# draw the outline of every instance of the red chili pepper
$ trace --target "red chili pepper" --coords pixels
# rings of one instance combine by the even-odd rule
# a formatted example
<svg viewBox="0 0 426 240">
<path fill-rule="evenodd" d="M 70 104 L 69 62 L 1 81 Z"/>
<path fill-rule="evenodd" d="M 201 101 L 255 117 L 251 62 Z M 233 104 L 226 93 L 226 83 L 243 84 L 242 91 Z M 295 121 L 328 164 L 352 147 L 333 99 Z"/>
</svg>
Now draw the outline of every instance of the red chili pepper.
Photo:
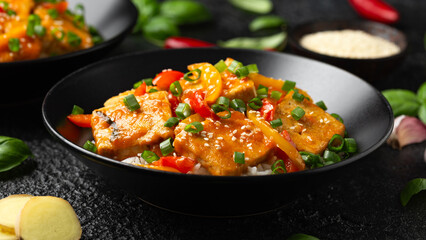
<svg viewBox="0 0 426 240">
<path fill-rule="evenodd" d="M 190 105 L 192 110 L 196 113 L 198 113 L 201 117 L 206 118 L 212 118 L 216 119 L 216 115 L 207 104 L 204 100 L 205 96 L 205 95 L 204 91 L 200 89 L 201 90 L 197 90 L 191 94 L 184 101 Z"/>
<path fill-rule="evenodd" d="M 386 24 L 390 24 L 395 23 L 399 20 L 399 14 L 397 10 L 390 5 L 385 2 L 381 0 L 348 0 L 357 13 L 366 18 L 370 20 L 381 22 Z"/>
<path fill-rule="evenodd" d="M 90 114 L 71 114 L 67 116 L 68 121 L 69 120 L 76 125 L 80 127 L 84 127 L 89 128 L 91 127 L 91 119 L 92 115 Z"/>
<path fill-rule="evenodd" d="M 153 84 L 157 86 L 160 90 L 169 90 L 170 85 L 174 82 L 180 80 L 184 75 L 185 74 L 179 71 L 175 71 L 171 70 L 173 71 L 165 71 L 158 74 L 153 80 Z"/>
<path fill-rule="evenodd" d="M 192 38 L 184 37 L 170 37 L 166 39 L 164 46 L 164 48 L 169 49 L 183 48 L 200 47 L 208 47 L 215 46 L 215 44 L 200 40 Z"/>
<path fill-rule="evenodd" d="M 263 104 L 259 111 L 260 111 L 261 116 L 267 121 L 272 121 L 275 113 L 276 108 L 276 104 L 275 104 L 270 100 L 269 100 L 266 98 L 262 99 L 262 101 Z"/>
<path fill-rule="evenodd" d="M 146 92 L 146 83 L 144 82 L 137 88 L 136 89 L 134 93 L 135 96 L 141 96 L 145 94 Z"/>
<path fill-rule="evenodd" d="M 279 159 L 283 160 L 285 166 L 288 173 L 300 171 L 299 170 L 293 163 L 289 158 L 285 152 L 278 148 L 276 148 L 276 155 Z M 290 136 L 286 130 L 283 130 L 283 132 L 281 134 L 284 138 L 294 146 L 296 146 L 292 140 Z"/>
<path fill-rule="evenodd" d="M 158 166 L 164 166 L 171 167 L 176 169 L 180 172 L 182 173 L 186 173 L 192 170 L 195 165 L 195 161 L 189 158 L 185 157 L 178 157 L 169 156 L 165 157 L 162 157 L 158 160 L 152 163 L 153 165 Z"/>
</svg>

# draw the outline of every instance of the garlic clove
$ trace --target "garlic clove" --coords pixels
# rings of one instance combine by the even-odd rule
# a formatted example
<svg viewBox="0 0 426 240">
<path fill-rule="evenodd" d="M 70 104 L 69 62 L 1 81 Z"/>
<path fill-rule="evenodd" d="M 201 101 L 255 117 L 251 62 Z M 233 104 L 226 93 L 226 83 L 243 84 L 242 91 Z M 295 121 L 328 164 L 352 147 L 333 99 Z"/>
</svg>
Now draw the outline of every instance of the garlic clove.
<svg viewBox="0 0 426 240">
<path fill-rule="evenodd" d="M 404 116 L 399 123 L 395 131 L 395 134 L 398 142 L 399 148 L 401 150 L 404 146 L 425 141 L 426 139 L 426 126 L 422 121 L 415 117 L 408 116 Z"/>
</svg>

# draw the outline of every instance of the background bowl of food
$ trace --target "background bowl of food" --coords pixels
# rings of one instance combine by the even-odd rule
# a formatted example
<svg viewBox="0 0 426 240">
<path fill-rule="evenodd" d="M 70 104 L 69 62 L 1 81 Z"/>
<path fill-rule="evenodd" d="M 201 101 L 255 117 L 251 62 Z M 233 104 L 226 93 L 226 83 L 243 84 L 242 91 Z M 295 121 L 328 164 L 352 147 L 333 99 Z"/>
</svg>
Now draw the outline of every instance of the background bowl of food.
<svg viewBox="0 0 426 240">
<path fill-rule="evenodd" d="M 176 212 L 208 216 L 237 216 L 255 214 L 278 208 L 298 197 L 314 190 L 316 186 L 333 180 L 334 173 L 345 166 L 366 156 L 380 146 L 390 134 L 393 122 L 393 115 L 388 103 L 378 91 L 354 75 L 330 65 L 297 56 L 275 52 L 237 49 L 199 48 L 150 51 L 130 54 L 101 61 L 78 70 L 57 83 L 47 94 L 43 103 L 42 112 L 45 125 L 52 136 L 94 171 L 112 184 L 136 194 L 147 203 Z M 330 152 L 325 155 L 335 131 L 346 137 L 338 140 L 340 159 Z M 349 151 L 351 144 L 346 145 L 347 137 L 355 139 L 357 147 L 355 151 Z M 319 153 L 314 156 L 299 153 L 303 150 Z M 77 113 L 70 115 L 74 108 Z M 275 113 L 269 114 L 272 107 Z M 305 114 L 299 114 L 301 108 Z"/>
<path fill-rule="evenodd" d="M 406 54 L 407 48 L 407 41 L 405 35 L 400 31 L 388 25 L 370 21 L 345 21 L 318 21 L 302 24 L 290 29 L 289 38 L 289 45 L 294 53 L 324 62 L 340 67 L 372 83 L 384 77 L 395 69 L 400 65 Z"/>
<path fill-rule="evenodd" d="M 0 105 L 11 105 L 24 103 L 37 98 L 41 99 L 52 85 L 66 75 L 80 67 L 97 60 L 123 40 L 126 34 L 130 33 L 137 19 L 137 11 L 131 1 L 98 0 L 86 1 L 68 0 L 55 3 L 48 1 L 28 1 L 22 4 L 18 4 L 14 1 L 1 1 L 0 6 L 0 17 L 1 21 L 0 28 L 0 67 L 2 87 L 2 93 L 0 97 Z"/>
</svg>

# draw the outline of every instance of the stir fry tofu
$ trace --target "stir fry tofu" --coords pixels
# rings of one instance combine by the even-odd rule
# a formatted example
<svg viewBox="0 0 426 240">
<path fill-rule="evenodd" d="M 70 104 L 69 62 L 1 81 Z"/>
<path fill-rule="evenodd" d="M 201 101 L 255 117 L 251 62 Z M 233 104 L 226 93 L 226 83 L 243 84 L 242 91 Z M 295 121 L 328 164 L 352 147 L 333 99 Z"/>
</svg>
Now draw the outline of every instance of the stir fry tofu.
<svg viewBox="0 0 426 240">
<path fill-rule="evenodd" d="M 149 145 L 157 144 L 163 140 L 173 136 L 173 130 L 164 126 L 164 124 L 172 115 L 169 101 L 165 92 L 156 92 L 135 97 L 140 105 L 140 109 L 130 111 L 121 100 L 104 107 L 93 111 L 91 123 L 95 143 L 99 154 L 120 160 L 136 155 L 144 150 L 148 149 Z"/>
<path fill-rule="evenodd" d="M 330 140 L 334 134 L 338 134 L 344 137 L 345 126 L 339 121 L 319 107 L 307 99 L 300 101 L 293 99 L 294 90 L 285 96 L 282 102 L 278 104 L 274 119 L 281 119 L 283 123 L 282 127 L 279 128 L 280 131 L 285 130 L 289 133 L 292 140 L 296 145 L 299 151 L 305 151 L 320 155 L 326 148 Z M 297 120 L 292 116 L 292 111 L 299 106 L 305 113 L 301 119 Z"/>
<path fill-rule="evenodd" d="M 181 155 L 196 159 L 213 175 L 240 175 L 247 170 L 247 166 L 254 166 L 266 160 L 272 153 L 275 146 L 272 141 L 265 137 L 259 128 L 258 128 L 240 112 L 233 111 L 231 118 L 218 120 L 207 119 L 202 122 L 204 129 L 202 132 L 194 134 L 182 130 L 182 126 L 176 128 L 174 146 L 177 153 Z M 245 152 L 245 164 L 239 164 L 234 161 L 234 152 Z M 186 124 L 185 122 L 180 124 Z"/>
</svg>

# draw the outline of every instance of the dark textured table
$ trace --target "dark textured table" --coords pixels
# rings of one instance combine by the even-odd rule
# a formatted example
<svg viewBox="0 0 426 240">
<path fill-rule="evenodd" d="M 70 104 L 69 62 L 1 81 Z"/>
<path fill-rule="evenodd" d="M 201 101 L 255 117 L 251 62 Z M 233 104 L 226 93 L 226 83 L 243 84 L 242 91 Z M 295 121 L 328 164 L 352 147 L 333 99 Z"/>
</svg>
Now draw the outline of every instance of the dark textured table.
<svg viewBox="0 0 426 240">
<path fill-rule="evenodd" d="M 235 218 L 208 218 L 180 215 L 155 208 L 144 203 L 137 197 L 110 186 L 79 161 L 49 135 L 43 125 L 40 112 L 41 102 L 35 101 L 25 106 L 2 109 L 0 121 L 0 134 L 24 139 L 35 155 L 15 169 L 0 174 L 0 198 L 13 194 L 51 195 L 63 198 L 70 202 L 80 219 L 83 230 L 83 239 L 285 239 L 293 233 L 305 233 L 324 239 L 426 239 L 426 192 L 422 192 L 414 197 L 406 207 L 402 207 L 399 201 L 399 193 L 406 183 L 413 178 L 426 177 L 426 164 L 423 160 L 425 142 L 408 146 L 400 151 L 394 150 L 385 144 L 367 157 L 337 171 L 334 184 L 321 186 L 314 192 L 300 198 L 278 210 L 255 216 Z M 407 59 L 385 79 L 375 83 L 376 89 L 397 88 L 416 90 L 426 79 L 426 56 L 423 41 L 426 5 L 425 1 L 408 0 L 402 1 L 390 1 L 401 13 L 401 22 L 395 26 L 407 34 L 409 43 Z M 249 35 L 247 24 L 255 15 L 234 9 L 225 1 L 203 1 L 213 14 L 215 22 L 182 29 L 182 35 L 199 38 L 213 42 L 239 36 Z M 291 26 L 307 21 L 325 19 L 359 19 L 346 1 L 340 0 L 283 0 L 274 2 L 274 13 L 286 18 Z M 143 40 L 140 35 L 127 38 L 111 55 L 157 48 Z"/>
</svg>

